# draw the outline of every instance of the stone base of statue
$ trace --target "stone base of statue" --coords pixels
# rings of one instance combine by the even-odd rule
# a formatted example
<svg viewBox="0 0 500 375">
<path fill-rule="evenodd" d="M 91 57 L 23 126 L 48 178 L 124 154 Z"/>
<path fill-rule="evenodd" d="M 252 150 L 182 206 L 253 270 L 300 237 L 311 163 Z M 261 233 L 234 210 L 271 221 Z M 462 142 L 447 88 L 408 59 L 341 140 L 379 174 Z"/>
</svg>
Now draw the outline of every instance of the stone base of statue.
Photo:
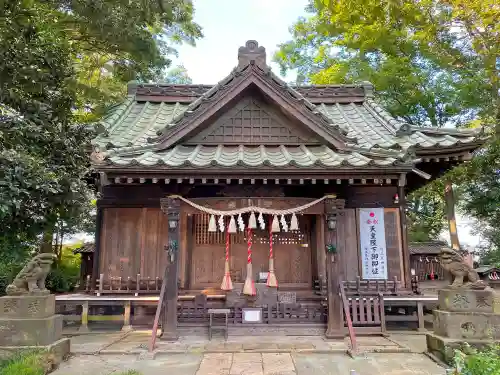
<svg viewBox="0 0 500 375">
<path fill-rule="evenodd" d="M 493 289 L 489 288 L 478 290 L 463 288 L 447 288 L 438 291 L 439 308 L 433 311 L 434 317 L 434 332 L 427 334 L 427 350 L 445 362 L 450 362 L 454 355 L 454 350 L 463 347 L 465 343 L 473 347 L 483 347 L 500 339 L 500 323 L 499 296 Z"/>
<path fill-rule="evenodd" d="M 55 295 L 45 294 L 47 295 L 30 295 L 10 296 L 0 297 L 0 357 L 4 357 L 8 356 L 10 352 L 28 349 L 40 349 L 49 351 L 53 356 L 57 365 L 70 352 L 70 340 L 62 337 L 63 316 L 55 314 Z"/>
</svg>

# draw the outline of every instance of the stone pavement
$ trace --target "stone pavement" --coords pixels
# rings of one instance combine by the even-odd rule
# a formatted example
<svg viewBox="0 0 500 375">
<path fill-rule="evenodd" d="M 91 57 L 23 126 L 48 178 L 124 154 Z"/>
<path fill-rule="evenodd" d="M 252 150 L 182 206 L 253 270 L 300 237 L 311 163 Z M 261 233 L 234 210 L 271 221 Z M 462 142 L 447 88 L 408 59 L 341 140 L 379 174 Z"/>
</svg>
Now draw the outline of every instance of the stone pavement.
<svg viewBox="0 0 500 375">
<path fill-rule="evenodd" d="M 360 355 L 353 359 L 346 354 L 350 340 L 327 340 L 318 336 L 230 336 L 227 341 L 217 336 L 211 341 L 201 337 L 181 337 L 177 342 L 169 343 L 158 340 L 154 354 L 147 353 L 150 332 L 137 332 L 92 334 L 71 337 L 71 350 L 74 355 L 57 370 L 52 375 L 107 375 L 121 371 L 136 370 L 143 375 L 307 375 L 351 375 L 352 369 L 358 375 L 444 375 L 446 371 L 422 354 L 425 350 L 425 335 L 401 333 L 385 337 L 374 336 L 357 338 Z"/>
<path fill-rule="evenodd" d="M 352 369 L 359 375 L 444 375 L 446 371 L 422 354 L 410 353 L 396 353 L 392 354 L 378 353 L 373 353 L 353 359 L 344 354 L 288 353 L 223 353 L 189 354 L 165 354 L 159 355 L 154 359 L 142 359 L 134 355 L 78 355 L 65 362 L 52 374 L 57 375 L 67 375 L 71 374 L 86 375 L 109 375 L 121 371 L 136 370 L 142 375 L 295 375 L 351 375 Z"/>
<path fill-rule="evenodd" d="M 342 354 L 346 353 L 350 345 L 349 339 L 341 340 L 327 340 L 320 336 L 230 336 L 227 341 L 220 337 L 216 337 L 211 341 L 199 336 L 179 337 L 178 342 L 164 342 L 158 339 L 154 355 L 169 354 L 241 353 L 309 353 Z M 140 355 L 146 353 L 150 337 L 150 332 L 137 332 L 121 333 L 91 334 L 71 337 L 71 353 L 76 354 L 86 355 L 93 354 L 105 354 L 110 355 L 131 354 Z M 396 353 L 409 352 L 421 353 L 425 351 L 425 335 L 396 334 L 389 337 L 371 336 L 357 338 L 358 346 L 360 352 Z"/>
</svg>

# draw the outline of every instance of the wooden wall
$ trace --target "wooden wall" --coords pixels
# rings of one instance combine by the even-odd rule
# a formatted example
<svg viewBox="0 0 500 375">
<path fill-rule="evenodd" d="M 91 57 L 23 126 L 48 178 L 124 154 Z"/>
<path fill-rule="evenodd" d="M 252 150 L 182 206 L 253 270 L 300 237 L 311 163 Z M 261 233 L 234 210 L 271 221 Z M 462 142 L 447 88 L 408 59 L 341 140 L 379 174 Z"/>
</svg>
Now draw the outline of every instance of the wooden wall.
<svg viewBox="0 0 500 375">
<path fill-rule="evenodd" d="M 141 277 L 162 278 L 166 261 L 164 247 L 168 241 L 168 218 L 158 207 L 136 207 L 132 208 L 104 207 L 103 212 L 100 249 L 99 273 L 103 273 L 105 278 L 118 277 L 135 279 L 138 273 Z M 181 285 L 185 288 L 203 288 L 209 286 L 218 287 L 222 279 L 224 266 L 225 237 L 221 232 L 207 234 L 201 227 L 208 226 L 208 221 L 202 223 L 196 220 L 194 215 L 188 216 L 183 213 L 180 219 L 181 232 L 179 270 Z M 301 232 L 305 237 L 296 238 L 282 233 L 278 235 L 283 238 L 274 245 L 276 275 L 281 286 L 312 287 L 312 281 L 320 275 L 324 278 L 324 246 L 318 236 L 325 236 L 324 215 L 316 215 L 316 226 L 312 215 L 303 215 Z M 345 280 L 353 280 L 360 274 L 361 266 L 359 243 L 359 220 L 357 208 L 346 208 L 337 223 L 337 246 L 341 263 L 339 267 L 339 277 Z M 398 208 L 385 208 L 386 241 L 389 275 L 389 280 L 396 276 L 400 280 L 404 280 L 405 271 L 403 265 L 401 228 L 399 224 L 400 216 Z M 246 273 L 246 253 L 247 245 L 243 235 L 231 235 L 231 267 L 234 279 L 244 280 Z M 253 265 L 254 277 L 260 271 L 267 271 L 269 244 L 267 231 L 262 233 L 255 233 L 253 248 Z M 371 189 L 360 188 L 358 192 L 366 192 L 358 197 L 358 204 L 368 207 L 373 197 Z M 387 189 L 387 194 L 381 194 L 389 196 L 394 191 Z"/>
<path fill-rule="evenodd" d="M 160 208 L 103 208 L 103 216 L 101 233 L 100 260 L 99 267 L 105 278 L 118 277 L 135 279 L 140 272 L 141 277 L 162 278 L 163 276 L 166 259 L 164 248 L 168 239 L 168 223 L 167 216 L 161 212 Z"/>
<path fill-rule="evenodd" d="M 273 245 L 275 272 L 280 286 L 311 289 L 313 276 L 318 273 L 312 270 L 314 247 L 311 237 L 311 215 L 301 215 L 299 219 L 301 230 L 296 232 L 281 232 L 273 234 Z M 187 270 L 190 274 L 189 281 L 189 289 L 201 289 L 207 287 L 219 287 L 224 273 L 225 249 L 225 233 L 219 232 L 208 233 L 208 215 L 195 214 L 193 218 L 192 245 L 189 246 L 191 268 Z M 247 251 L 247 243 L 246 234 L 239 232 L 230 235 L 230 264 L 233 282 L 244 282 L 246 275 Z M 269 267 L 269 230 L 267 225 L 266 230 L 257 229 L 253 231 L 252 258 L 252 268 L 254 280 L 260 272 L 267 272 Z"/>
<path fill-rule="evenodd" d="M 339 217 L 337 225 L 337 244 L 339 255 L 341 262 L 340 277 L 346 280 L 355 280 L 357 276 L 361 276 L 361 252 L 359 246 L 359 217 L 357 209 L 349 208 L 344 210 L 344 215 Z M 402 247 L 401 234 L 399 223 L 399 210 L 396 208 L 385 208 L 384 213 L 386 242 L 388 271 L 388 276 L 391 280 L 395 275 L 399 280 L 403 280 L 404 271 L 403 268 Z"/>
</svg>

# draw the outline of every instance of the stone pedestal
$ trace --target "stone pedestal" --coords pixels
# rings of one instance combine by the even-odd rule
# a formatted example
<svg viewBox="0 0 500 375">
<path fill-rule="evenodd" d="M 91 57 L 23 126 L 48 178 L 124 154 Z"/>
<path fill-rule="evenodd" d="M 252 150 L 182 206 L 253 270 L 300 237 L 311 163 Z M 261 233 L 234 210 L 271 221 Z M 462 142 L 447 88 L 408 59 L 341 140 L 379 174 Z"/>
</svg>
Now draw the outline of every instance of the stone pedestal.
<svg viewBox="0 0 500 375">
<path fill-rule="evenodd" d="M 465 343 L 477 347 L 485 346 L 500 339 L 500 316 L 498 295 L 493 289 L 489 288 L 483 290 L 461 289 L 454 289 L 448 288 L 438 291 L 439 308 L 433 311 L 434 317 L 434 332 L 427 334 L 427 345 L 428 351 L 435 355 L 443 361 L 448 362 L 453 358 L 454 350 L 461 347 Z"/>
<path fill-rule="evenodd" d="M 27 295 L 25 296 L 10 296 L 0 297 L 0 357 L 5 356 L 10 352 L 25 349 L 45 349 L 53 353 L 56 361 L 60 361 L 69 353 L 70 347 L 69 339 L 62 337 L 63 316 L 59 315 L 55 315 L 55 295 Z"/>
</svg>

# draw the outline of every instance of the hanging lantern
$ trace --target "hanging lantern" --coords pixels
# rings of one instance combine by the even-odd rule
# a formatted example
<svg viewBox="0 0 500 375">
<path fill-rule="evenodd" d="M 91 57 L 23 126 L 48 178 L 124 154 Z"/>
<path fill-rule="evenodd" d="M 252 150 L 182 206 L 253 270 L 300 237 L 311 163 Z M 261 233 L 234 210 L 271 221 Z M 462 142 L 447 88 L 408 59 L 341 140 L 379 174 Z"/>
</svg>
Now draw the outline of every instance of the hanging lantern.
<svg viewBox="0 0 500 375">
<path fill-rule="evenodd" d="M 258 220 L 261 230 L 264 230 L 265 228 L 265 223 L 262 212 L 260 212 L 258 218 Z"/>
<path fill-rule="evenodd" d="M 241 215 L 241 212 L 238 216 L 237 222 L 238 224 L 239 230 L 242 232 L 244 232 L 245 228 L 245 225 L 243 219 Z"/>
<path fill-rule="evenodd" d="M 280 232 L 280 228 L 277 216 L 275 215 L 274 215 L 272 223 L 272 227 L 271 228 L 272 232 Z"/>
<path fill-rule="evenodd" d="M 249 218 L 248 227 L 252 229 L 256 229 L 257 227 L 256 219 L 254 211 L 253 213 L 252 211 Z"/>
<path fill-rule="evenodd" d="M 281 215 L 281 217 L 280 222 L 284 232 L 288 232 L 288 223 L 287 223 L 284 215 Z"/>
<path fill-rule="evenodd" d="M 217 230 L 216 222 L 215 217 L 213 214 L 211 215 L 210 216 L 208 228 L 208 231 L 211 232 L 216 232 Z"/>
<path fill-rule="evenodd" d="M 219 230 L 222 232 L 224 232 L 225 228 L 224 222 L 224 218 L 223 215 L 221 215 L 218 220 Z"/>
<path fill-rule="evenodd" d="M 228 228 L 228 232 L 231 233 L 235 233 L 237 232 L 236 228 L 236 224 L 234 216 L 231 216 L 231 217 Z"/>
<path fill-rule="evenodd" d="M 293 213 L 290 224 L 290 230 L 297 230 L 299 229 L 298 225 L 298 221 L 297 217 L 295 213 Z"/>
</svg>

